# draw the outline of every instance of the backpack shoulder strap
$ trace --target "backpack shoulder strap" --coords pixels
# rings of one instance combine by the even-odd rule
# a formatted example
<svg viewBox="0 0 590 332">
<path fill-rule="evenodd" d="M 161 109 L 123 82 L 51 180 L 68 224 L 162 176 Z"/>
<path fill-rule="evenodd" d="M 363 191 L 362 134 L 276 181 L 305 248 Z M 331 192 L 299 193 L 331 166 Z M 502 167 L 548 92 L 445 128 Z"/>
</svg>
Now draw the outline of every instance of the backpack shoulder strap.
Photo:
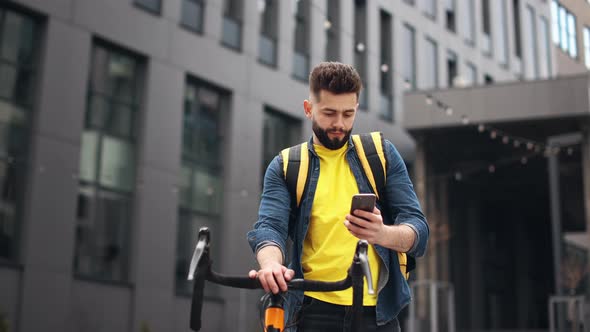
<svg viewBox="0 0 590 332">
<path fill-rule="evenodd" d="M 300 205 L 302 195 L 307 185 L 308 179 L 309 158 L 308 143 L 305 142 L 298 145 L 285 149 L 280 152 L 283 162 L 283 172 L 291 197 L 296 197 L 296 207 Z"/>
<path fill-rule="evenodd" d="M 369 181 L 374 193 L 380 198 L 379 192 L 384 188 L 386 181 L 386 174 L 387 166 L 383 146 L 383 138 L 381 132 L 371 132 L 373 133 L 358 134 L 352 135 L 353 142 L 364 171 Z"/>
</svg>

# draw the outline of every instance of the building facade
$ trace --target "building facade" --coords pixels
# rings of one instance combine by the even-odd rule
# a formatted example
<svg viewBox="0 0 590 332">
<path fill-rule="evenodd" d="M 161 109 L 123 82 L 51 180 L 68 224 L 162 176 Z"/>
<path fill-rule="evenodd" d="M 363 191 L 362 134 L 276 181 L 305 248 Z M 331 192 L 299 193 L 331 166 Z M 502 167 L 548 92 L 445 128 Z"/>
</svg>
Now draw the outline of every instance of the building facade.
<svg viewBox="0 0 590 332">
<path fill-rule="evenodd" d="M 422 162 L 416 155 L 415 140 L 404 130 L 404 94 L 414 90 L 437 89 L 552 77 L 556 71 L 554 49 L 550 46 L 551 2 L 534 0 L 416 1 L 244 0 L 21 0 L 0 2 L 0 109 L 2 128 L 0 166 L 3 192 L 0 225 L 0 316 L 12 331 L 188 331 L 190 284 L 185 281 L 196 232 L 201 225 L 211 227 L 216 268 L 226 273 L 244 274 L 256 264 L 244 237 L 256 219 L 264 166 L 282 148 L 306 139 L 311 132 L 301 109 L 308 92 L 306 79 L 312 65 L 330 59 L 355 65 L 365 84 L 355 131 L 379 130 L 397 146 L 409 167 Z M 255 331 L 258 327 L 256 303 L 260 293 L 207 287 L 203 324 L 206 331 L 222 330 Z M 447 256 L 432 251 L 415 273 L 417 279 L 445 278 L 424 265 L 439 264 L 444 272 Z M 429 302 L 416 296 L 422 307 Z"/>
</svg>

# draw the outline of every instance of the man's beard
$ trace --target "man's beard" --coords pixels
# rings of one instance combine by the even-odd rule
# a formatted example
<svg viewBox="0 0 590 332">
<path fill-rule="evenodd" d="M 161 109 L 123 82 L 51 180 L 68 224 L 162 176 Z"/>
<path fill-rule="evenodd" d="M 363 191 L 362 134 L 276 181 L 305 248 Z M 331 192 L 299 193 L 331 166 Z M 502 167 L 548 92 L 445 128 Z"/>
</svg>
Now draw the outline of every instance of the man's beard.
<svg viewBox="0 0 590 332">
<path fill-rule="evenodd" d="M 330 129 L 324 130 L 318 125 L 316 121 L 312 120 L 312 129 L 314 133 L 322 145 L 327 148 L 332 150 L 336 150 L 342 148 L 349 140 L 352 128 L 348 131 L 335 129 Z M 328 133 L 339 133 L 339 132 L 344 134 L 342 139 L 335 138 L 331 139 L 329 138 Z"/>
</svg>

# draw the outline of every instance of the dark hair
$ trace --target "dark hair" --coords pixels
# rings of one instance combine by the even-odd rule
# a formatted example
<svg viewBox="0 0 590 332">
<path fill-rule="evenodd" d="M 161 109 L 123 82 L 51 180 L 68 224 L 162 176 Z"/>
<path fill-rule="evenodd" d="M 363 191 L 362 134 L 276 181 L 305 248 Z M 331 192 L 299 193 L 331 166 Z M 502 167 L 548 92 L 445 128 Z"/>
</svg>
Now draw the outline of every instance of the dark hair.
<svg viewBox="0 0 590 332">
<path fill-rule="evenodd" d="M 362 81 L 357 71 L 350 65 L 337 62 L 321 62 L 313 68 L 309 76 L 309 80 L 310 90 L 318 99 L 320 90 L 325 90 L 335 94 L 351 93 L 355 93 L 358 99 L 360 91 L 362 87 Z"/>
</svg>

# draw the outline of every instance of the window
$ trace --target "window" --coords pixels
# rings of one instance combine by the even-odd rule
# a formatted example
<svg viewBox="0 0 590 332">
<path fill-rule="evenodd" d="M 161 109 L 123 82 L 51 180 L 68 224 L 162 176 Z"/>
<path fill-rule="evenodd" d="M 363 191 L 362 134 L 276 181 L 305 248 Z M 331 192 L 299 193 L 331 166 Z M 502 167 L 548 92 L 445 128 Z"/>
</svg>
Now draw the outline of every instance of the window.
<svg viewBox="0 0 590 332">
<path fill-rule="evenodd" d="M 466 15 L 465 22 L 466 25 L 465 30 L 465 42 L 470 45 L 474 45 L 475 43 L 476 28 L 475 19 L 475 14 L 474 1 L 461 1 L 460 3 L 464 5 Z"/>
<path fill-rule="evenodd" d="M 447 55 L 447 71 L 448 75 L 447 84 L 448 87 L 452 87 L 456 85 L 455 81 L 458 75 L 458 66 L 457 55 L 453 52 L 448 50 Z"/>
<path fill-rule="evenodd" d="M 243 0 L 224 0 L 224 14 L 222 26 L 222 45 L 224 45 L 237 50 L 241 50 L 242 30 L 243 6 Z"/>
<path fill-rule="evenodd" d="M 478 81 L 477 83 L 478 76 L 477 78 L 477 70 L 474 64 L 468 62 L 466 65 L 467 71 L 467 80 L 466 85 L 470 86 L 477 85 Z"/>
<path fill-rule="evenodd" d="M 393 78 L 391 74 L 392 66 L 392 18 L 390 14 L 382 10 L 380 12 L 380 46 L 381 44 L 380 65 L 380 116 L 384 119 L 391 121 L 393 120 L 393 105 L 392 101 L 393 91 Z"/>
<path fill-rule="evenodd" d="M 294 42 L 293 76 L 297 79 L 307 82 L 309 71 L 309 51 L 310 29 L 308 20 L 310 16 L 310 0 L 295 0 L 295 21 Z"/>
<path fill-rule="evenodd" d="M 266 170 L 266 169 L 275 156 L 283 149 L 300 143 L 301 137 L 301 121 L 270 107 L 266 106 L 264 110 L 263 137 L 263 162 L 261 166 L 263 176 Z"/>
<path fill-rule="evenodd" d="M 535 13 L 533 8 L 529 5 L 526 6 L 527 40 L 527 45 L 530 61 L 527 61 L 527 70 L 530 76 L 528 77 L 537 78 L 539 74 L 538 58 L 537 49 L 537 37 L 535 19 Z"/>
<path fill-rule="evenodd" d="M 416 55 L 415 36 L 415 32 L 414 28 L 407 24 L 404 24 L 403 29 L 403 48 L 404 56 L 403 61 L 404 65 L 403 70 L 403 76 L 407 87 L 412 89 L 416 89 Z"/>
<path fill-rule="evenodd" d="M 260 14 L 260 28 L 259 51 L 258 58 L 261 63 L 271 66 L 276 67 L 277 63 L 277 47 L 278 25 L 278 0 L 260 0 L 258 3 L 258 7 Z"/>
<path fill-rule="evenodd" d="M 436 19 L 437 5 L 436 6 L 437 1 L 435 0 L 424 0 L 423 3 L 424 8 L 423 9 L 423 13 L 428 17 L 434 20 Z"/>
<path fill-rule="evenodd" d="M 198 33 L 203 33 L 203 22 L 205 7 L 204 0 L 182 0 L 181 25 L 186 28 Z"/>
<path fill-rule="evenodd" d="M 577 58 L 576 20 L 575 16 L 564 7 L 559 4 L 556 0 L 554 0 L 551 6 L 553 25 L 553 39 L 555 44 L 557 45 L 572 58 Z"/>
<path fill-rule="evenodd" d="M 161 0 L 134 0 L 134 3 L 138 6 L 151 12 L 157 14 L 159 14 L 161 9 Z"/>
<path fill-rule="evenodd" d="M 590 69 L 590 28 L 588 27 L 584 27 L 583 32 L 584 51 L 585 53 L 585 63 L 586 67 Z"/>
<path fill-rule="evenodd" d="M 413 6 L 415 5 L 415 0 L 402 0 L 407 4 Z"/>
<path fill-rule="evenodd" d="M 367 61 L 366 41 L 367 35 L 366 28 L 367 30 L 366 15 L 366 5 L 365 0 L 354 0 L 355 5 L 354 20 L 354 39 L 355 43 L 354 48 L 354 65 L 360 76 L 363 83 L 363 89 L 360 94 L 359 99 L 359 109 L 368 110 L 368 88 L 366 83 Z"/>
<path fill-rule="evenodd" d="M 191 257 L 195 231 L 205 225 L 210 226 L 213 235 L 219 227 L 223 205 L 223 161 L 222 157 L 223 145 L 223 130 L 222 125 L 227 117 L 228 101 L 230 97 L 229 93 L 193 78 L 188 78 L 185 89 L 181 161 L 181 168 L 179 178 L 178 234 L 176 268 L 176 293 L 191 293 L 191 284 L 186 280 L 188 265 Z"/>
<path fill-rule="evenodd" d="M 485 55 L 491 55 L 492 49 L 491 28 L 490 5 L 489 0 L 482 0 L 482 28 L 484 36 L 482 41 L 483 45 L 482 46 Z"/>
<path fill-rule="evenodd" d="M 455 0 L 445 0 L 445 7 L 446 23 L 446 27 L 449 31 L 456 32 L 456 5 Z"/>
<path fill-rule="evenodd" d="M 22 218 L 24 193 L 30 131 L 34 101 L 34 89 L 38 76 L 38 60 L 40 40 L 40 28 L 35 19 L 11 10 L 0 8 L 0 191 L 0 261 L 17 262 Z"/>
<path fill-rule="evenodd" d="M 517 58 L 522 58 L 521 32 L 520 13 L 520 0 L 513 0 L 513 11 L 514 31 L 515 35 L 514 38 L 514 42 L 515 54 Z"/>
<path fill-rule="evenodd" d="M 141 60 L 128 52 L 96 41 L 93 46 L 89 81 L 88 86 L 85 125 L 81 140 L 80 179 L 77 209 L 76 247 L 74 262 L 74 270 L 77 275 L 103 280 L 128 281 L 130 223 L 135 182 L 135 157 L 141 78 Z"/>
<path fill-rule="evenodd" d="M 438 87 L 438 47 L 436 42 L 432 39 L 427 37 L 425 40 L 425 55 L 424 59 L 425 61 L 424 70 L 425 75 L 426 73 L 424 84 L 424 89 L 433 89 Z"/>
<path fill-rule="evenodd" d="M 327 15 L 327 20 L 324 24 L 324 28 L 326 29 L 326 40 L 327 40 L 325 53 L 326 55 L 326 61 L 340 61 L 340 36 L 339 32 L 340 28 L 340 9 L 339 5 L 341 0 L 328 0 Z"/>
</svg>

